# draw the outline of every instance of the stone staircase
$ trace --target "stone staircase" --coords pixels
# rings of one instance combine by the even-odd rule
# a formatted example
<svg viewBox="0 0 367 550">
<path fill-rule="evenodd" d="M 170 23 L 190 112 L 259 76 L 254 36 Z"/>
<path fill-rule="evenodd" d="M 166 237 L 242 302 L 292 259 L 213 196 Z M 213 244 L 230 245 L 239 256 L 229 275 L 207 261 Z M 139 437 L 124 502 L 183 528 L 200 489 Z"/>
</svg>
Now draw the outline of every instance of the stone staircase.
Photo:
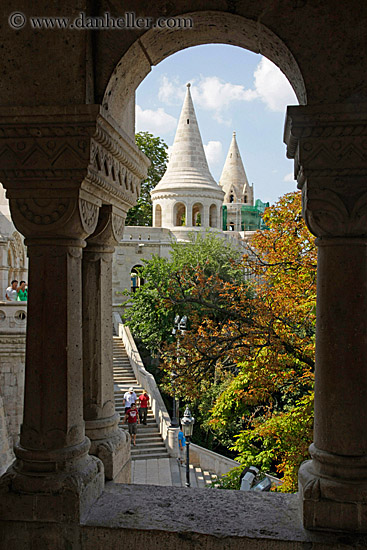
<svg viewBox="0 0 367 550">
<path fill-rule="evenodd" d="M 143 391 L 141 387 L 137 382 L 121 339 L 115 336 L 113 338 L 113 364 L 114 382 L 115 402 L 116 410 L 121 416 L 120 426 L 127 431 L 127 424 L 122 424 L 124 416 L 123 399 L 123 395 L 132 386 L 138 397 Z M 170 458 L 160 433 L 151 409 L 148 409 L 147 425 L 138 425 L 137 429 L 136 446 L 132 446 L 131 451 L 132 460 L 144 460 L 149 459 Z"/>
<path fill-rule="evenodd" d="M 150 484 L 166 486 L 185 486 L 186 478 L 186 466 L 180 466 L 176 458 L 170 458 L 160 433 L 151 409 L 148 409 L 147 425 L 138 425 L 137 429 L 136 446 L 131 446 L 132 470 L 132 483 L 139 484 Z M 130 363 L 121 338 L 113 335 L 113 365 L 115 404 L 116 410 L 121 416 L 120 426 L 127 431 L 127 424 L 121 424 L 124 417 L 123 398 L 124 393 L 132 386 L 138 397 L 142 393 L 143 389 L 138 383 Z M 203 488 L 211 483 L 217 476 L 190 464 L 190 482 L 192 488 Z"/>
</svg>

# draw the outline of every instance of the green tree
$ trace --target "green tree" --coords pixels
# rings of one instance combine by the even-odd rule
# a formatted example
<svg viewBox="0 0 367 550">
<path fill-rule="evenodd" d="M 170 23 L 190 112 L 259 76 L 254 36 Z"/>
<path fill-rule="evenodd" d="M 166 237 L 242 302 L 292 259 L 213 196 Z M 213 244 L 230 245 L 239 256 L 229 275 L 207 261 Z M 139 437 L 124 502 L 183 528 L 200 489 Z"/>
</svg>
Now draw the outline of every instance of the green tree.
<svg viewBox="0 0 367 550">
<path fill-rule="evenodd" d="M 129 210 L 126 219 L 126 225 L 135 226 L 152 226 L 152 204 L 150 195 L 150 191 L 155 187 L 163 176 L 166 170 L 168 159 L 167 149 L 168 147 L 161 137 L 154 137 L 150 132 L 138 132 L 135 137 L 136 143 L 140 150 L 148 157 L 151 162 L 146 180 L 142 181 L 140 195 L 136 205 Z"/>
<path fill-rule="evenodd" d="M 191 316 L 195 310 L 200 310 L 200 314 L 205 314 L 199 302 L 194 298 L 190 301 L 190 292 L 195 287 L 198 270 L 207 281 L 214 276 L 218 276 L 225 280 L 230 280 L 235 277 L 239 277 L 239 271 L 238 267 L 241 263 L 242 255 L 241 251 L 222 237 L 212 232 L 193 232 L 189 236 L 188 243 L 178 243 L 172 240 L 170 258 L 161 258 L 154 255 L 151 260 L 145 261 L 139 272 L 145 283 L 133 293 L 126 293 L 129 297 L 131 305 L 126 312 L 125 321 L 131 328 L 135 336 L 141 339 L 143 343 L 152 353 L 156 353 L 162 349 L 162 345 L 173 340 L 171 335 L 175 314 Z M 183 291 L 188 299 L 180 303 L 179 297 Z M 216 301 L 214 295 L 211 300 Z"/>
</svg>

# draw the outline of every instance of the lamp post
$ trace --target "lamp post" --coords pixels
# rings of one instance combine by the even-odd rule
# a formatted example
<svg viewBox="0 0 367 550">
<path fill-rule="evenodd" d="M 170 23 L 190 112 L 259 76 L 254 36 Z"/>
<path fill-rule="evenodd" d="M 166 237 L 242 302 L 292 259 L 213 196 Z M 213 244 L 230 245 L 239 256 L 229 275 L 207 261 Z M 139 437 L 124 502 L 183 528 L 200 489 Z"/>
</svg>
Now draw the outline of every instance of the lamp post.
<svg viewBox="0 0 367 550">
<path fill-rule="evenodd" d="M 187 404 L 185 410 L 184 415 L 181 421 L 182 429 L 186 442 L 186 486 L 190 488 L 190 472 L 189 467 L 190 439 L 192 436 L 193 431 L 193 427 L 195 420 L 192 416 L 188 405 Z"/>
<path fill-rule="evenodd" d="M 174 335 L 178 334 L 177 341 L 177 360 L 179 357 L 179 334 L 183 335 L 186 328 L 187 316 L 180 317 L 180 315 L 176 315 L 174 321 L 174 326 L 172 330 L 172 334 Z M 171 427 L 176 428 L 180 425 L 177 417 L 177 407 L 175 391 L 175 378 L 177 377 L 177 373 L 173 370 L 171 374 L 173 393 L 173 409 L 171 421 Z"/>
</svg>

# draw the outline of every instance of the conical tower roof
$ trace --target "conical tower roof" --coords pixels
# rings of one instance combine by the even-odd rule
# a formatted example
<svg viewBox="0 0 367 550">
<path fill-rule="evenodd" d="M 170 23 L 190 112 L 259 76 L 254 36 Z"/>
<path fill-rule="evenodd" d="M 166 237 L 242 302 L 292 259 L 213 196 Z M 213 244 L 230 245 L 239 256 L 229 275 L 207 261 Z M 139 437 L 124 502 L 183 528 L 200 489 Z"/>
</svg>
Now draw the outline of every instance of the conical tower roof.
<svg viewBox="0 0 367 550">
<path fill-rule="evenodd" d="M 223 198 L 223 194 L 220 186 L 216 183 L 209 170 L 195 113 L 190 91 L 190 84 L 187 84 L 187 90 L 179 121 L 171 154 L 167 169 L 162 179 L 151 193 L 153 195 L 166 191 L 175 191 L 175 192 L 192 190 L 213 191 L 215 197 Z"/>
<path fill-rule="evenodd" d="M 249 184 L 245 170 L 242 161 L 236 139 L 236 132 L 233 132 L 233 135 L 223 170 L 221 175 L 220 184 L 225 194 L 224 202 L 230 202 L 230 195 L 234 194 L 234 202 L 242 202 L 244 193 L 249 186 Z"/>
</svg>

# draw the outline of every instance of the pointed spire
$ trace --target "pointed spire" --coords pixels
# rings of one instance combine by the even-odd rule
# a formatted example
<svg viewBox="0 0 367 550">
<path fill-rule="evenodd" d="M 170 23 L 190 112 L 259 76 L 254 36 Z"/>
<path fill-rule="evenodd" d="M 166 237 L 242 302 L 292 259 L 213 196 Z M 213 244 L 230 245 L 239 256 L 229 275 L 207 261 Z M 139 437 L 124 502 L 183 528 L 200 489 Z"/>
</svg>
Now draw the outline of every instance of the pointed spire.
<svg viewBox="0 0 367 550">
<path fill-rule="evenodd" d="M 167 169 L 162 179 L 152 192 L 152 194 L 158 191 L 197 187 L 198 186 L 215 190 L 221 192 L 220 188 L 210 173 L 205 154 L 199 129 L 193 104 L 190 91 L 191 84 L 188 82 L 186 94 L 181 113 L 170 158 Z"/>
<path fill-rule="evenodd" d="M 225 193 L 224 203 L 241 203 L 245 202 L 251 204 L 253 203 L 253 191 L 252 187 L 249 183 L 247 177 L 242 161 L 236 139 L 236 133 L 234 130 L 233 135 L 219 183 Z"/>
</svg>

